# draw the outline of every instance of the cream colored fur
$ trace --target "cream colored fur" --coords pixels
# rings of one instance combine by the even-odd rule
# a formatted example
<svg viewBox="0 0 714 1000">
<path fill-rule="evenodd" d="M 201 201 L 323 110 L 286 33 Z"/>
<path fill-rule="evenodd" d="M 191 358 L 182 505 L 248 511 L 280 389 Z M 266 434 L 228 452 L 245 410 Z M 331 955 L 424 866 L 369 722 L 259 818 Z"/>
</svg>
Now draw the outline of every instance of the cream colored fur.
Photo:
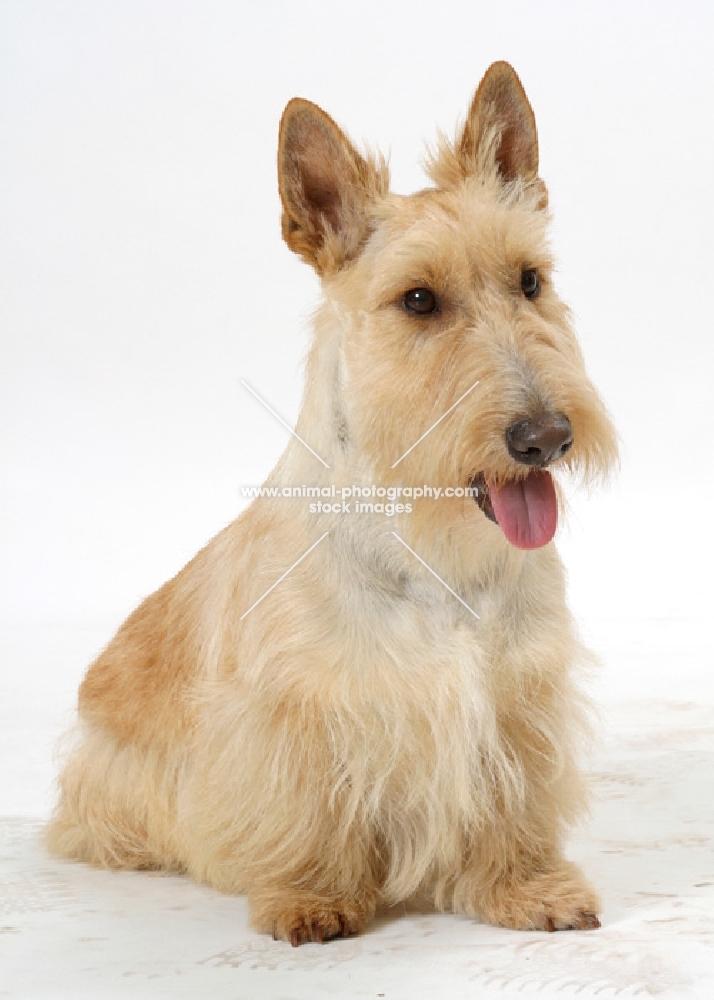
<svg viewBox="0 0 714 1000">
<path fill-rule="evenodd" d="M 227 893 L 248 893 L 254 926 L 296 944 L 360 931 L 378 906 L 424 895 L 439 906 L 515 928 L 596 927 L 597 895 L 563 855 L 564 837 L 585 806 L 585 793 L 577 762 L 587 731 L 585 703 L 576 683 L 582 655 L 565 602 L 562 566 L 552 543 L 528 552 L 514 548 L 469 497 L 415 502 L 413 513 L 391 516 L 310 513 L 306 499 L 259 499 L 133 614 L 87 673 L 79 697 L 79 730 L 60 779 L 61 796 L 47 835 L 52 852 L 101 866 L 180 870 Z M 537 146 L 532 112 L 513 69 L 500 62 L 488 71 L 455 144 L 442 143 L 429 167 L 437 186 L 405 199 L 388 193 L 385 164 L 361 157 L 328 116 L 304 100 L 288 104 L 281 129 L 279 169 L 285 239 L 322 274 L 323 290 L 297 431 L 331 467 L 327 469 L 292 438 L 267 485 L 464 485 L 480 470 L 497 483 L 525 475 L 504 448 L 504 430 L 517 416 L 545 408 L 569 414 L 575 444 L 557 467 L 591 478 L 606 471 L 615 456 L 614 433 L 588 376 L 566 312 L 551 286 L 545 187 L 537 176 Z M 427 329 L 398 305 L 408 288 L 435 287 L 447 307 Z M 524 266 L 539 268 L 543 289 L 536 304 L 524 301 L 517 282 Z M 391 465 L 477 380 L 480 385 L 399 464 Z M 396 532 L 479 615 L 477 620 L 391 533 Z M 326 530 L 329 535 L 252 611 L 245 613 Z"/>
</svg>

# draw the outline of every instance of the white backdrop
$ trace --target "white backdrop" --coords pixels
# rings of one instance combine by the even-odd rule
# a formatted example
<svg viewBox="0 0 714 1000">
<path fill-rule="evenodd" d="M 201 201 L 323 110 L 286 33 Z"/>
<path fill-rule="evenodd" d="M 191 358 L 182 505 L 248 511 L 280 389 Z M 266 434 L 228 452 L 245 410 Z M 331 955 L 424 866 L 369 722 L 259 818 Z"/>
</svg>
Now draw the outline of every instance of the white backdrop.
<svg viewBox="0 0 714 1000">
<path fill-rule="evenodd" d="M 623 439 L 622 471 L 611 489 L 573 500 L 573 517 L 559 536 L 570 569 L 573 604 L 583 618 L 680 618 L 709 615 L 710 590 L 703 566 L 711 564 L 712 280 L 714 273 L 714 115 L 714 7 L 706 2 L 454 2 L 233 2 L 5 0 L 0 4 L 0 305 L 1 367 L 0 615 L 5 626 L 100 626 L 109 632 L 140 599 L 171 575 L 243 506 L 239 486 L 261 482 L 283 448 L 287 434 L 239 384 L 244 377 L 292 423 L 297 415 L 309 318 L 317 296 L 317 280 L 281 243 L 275 165 L 277 126 L 283 106 L 296 93 L 319 102 L 357 139 L 390 151 L 395 190 L 406 192 L 424 184 L 418 159 L 439 125 L 452 132 L 488 63 L 505 57 L 517 68 L 535 109 L 540 131 L 542 173 L 550 187 L 560 291 L 575 312 L 589 368 L 610 406 Z"/>
<path fill-rule="evenodd" d="M 667 998 L 714 996 L 712 795 L 714 711 L 714 632 L 711 628 L 712 498 L 714 214 L 714 6 L 706 0 L 577 0 L 365 0 L 350 4 L 330 0 L 0 0 L 0 914 L 0 977 L 8 997 L 311 997 L 512 997 L 522 987 L 545 996 L 655 995 Z M 550 186 L 560 293 L 574 308 L 586 358 L 621 431 L 623 469 L 609 488 L 571 497 L 570 518 L 557 537 L 570 571 L 571 603 L 605 666 L 594 685 L 604 721 L 591 774 L 596 801 L 592 823 L 569 844 L 603 894 L 603 929 L 589 935 L 521 935 L 448 916 L 379 920 L 357 940 L 292 949 L 249 930 L 245 902 L 178 879 L 151 880 L 145 873 L 115 875 L 49 859 L 37 836 L 53 796 L 52 746 L 72 719 L 77 683 L 92 656 L 136 603 L 175 572 L 244 505 L 239 487 L 260 483 L 282 451 L 288 434 L 239 383 L 244 378 L 293 424 L 318 281 L 281 243 L 275 162 L 278 119 L 289 97 L 302 95 L 324 106 L 353 137 L 390 151 L 395 190 L 405 193 L 424 185 L 418 158 L 438 127 L 453 131 L 486 67 L 497 58 L 513 62 L 531 99 L 539 125 L 542 174 Z"/>
</svg>

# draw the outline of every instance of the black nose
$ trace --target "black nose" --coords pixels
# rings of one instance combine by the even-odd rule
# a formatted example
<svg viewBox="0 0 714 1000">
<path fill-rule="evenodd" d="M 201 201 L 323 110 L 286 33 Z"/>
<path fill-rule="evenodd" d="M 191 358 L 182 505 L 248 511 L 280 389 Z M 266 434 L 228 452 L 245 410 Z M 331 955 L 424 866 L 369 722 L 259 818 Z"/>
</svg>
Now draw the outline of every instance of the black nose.
<svg viewBox="0 0 714 1000">
<path fill-rule="evenodd" d="M 532 466 L 543 467 L 560 458 L 566 453 L 573 443 L 573 435 L 571 423 L 565 415 L 544 413 L 530 418 L 520 420 L 511 425 L 506 432 L 506 440 L 510 455 L 518 462 Z"/>
</svg>

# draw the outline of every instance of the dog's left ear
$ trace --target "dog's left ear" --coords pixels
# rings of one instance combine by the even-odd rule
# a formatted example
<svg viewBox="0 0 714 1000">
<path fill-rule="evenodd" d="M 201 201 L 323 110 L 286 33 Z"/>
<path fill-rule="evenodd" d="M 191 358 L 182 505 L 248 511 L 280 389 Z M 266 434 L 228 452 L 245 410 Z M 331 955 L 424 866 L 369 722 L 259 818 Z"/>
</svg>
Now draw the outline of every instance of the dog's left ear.
<svg viewBox="0 0 714 1000">
<path fill-rule="evenodd" d="M 505 181 L 511 181 L 520 178 L 527 182 L 533 181 L 538 175 L 538 141 L 534 114 L 523 87 L 514 69 L 505 61 L 493 63 L 485 74 L 474 96 L 467 119 L 457 144 L 457 152 L 465 168 L 470 172 L 480 167 L 489 148 L 494 142 L 493 153 L 498 171 Z"/>
<path fill-rule="evenodd" d="M 469 176 L 483 175 L 495 169 L 502 180 L 508 182 L 519 180 L 535 187 L 539 196 L 539 208 L 547 205 L 547 190 L 538 176 L 538 141 L 534 114 L 523 87 L 514 69 L 507 62 L 501 61 L 492 64 L 486 72 L 473 98 L 465 124 L 453 147 L 443 144 L 438 154 L 431 159 L 430 172 L 440 186 L 448 187 L 453 186 Z"/>
<path fill-rule="evenodd" d="M 369 205 L 387 192 L 389 180 L 386 164 L 363 158 L 333 120 L 316 105 L 297 97 L 288 103 L 283 114 L 280 127 L 278 158 L 279 191 L 283 207 L 282 234 L 288 246 L 314 267 L 319 275 L 334 273 L 356 256 L 369 230 Z"/>
</svg>

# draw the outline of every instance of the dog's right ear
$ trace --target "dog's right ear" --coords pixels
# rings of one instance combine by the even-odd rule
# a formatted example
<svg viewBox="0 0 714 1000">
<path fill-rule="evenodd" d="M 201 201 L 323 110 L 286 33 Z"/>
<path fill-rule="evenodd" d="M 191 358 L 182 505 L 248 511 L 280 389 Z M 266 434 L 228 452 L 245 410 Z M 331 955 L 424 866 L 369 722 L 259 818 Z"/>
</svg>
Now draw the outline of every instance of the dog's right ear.
<svg viewBox="0 0 714 1000">
<path fill-rule="evenodd" d="M 314 267 L 319 275 L 334 273 L 356 256 L 369 231 L 369 204 L 387 193 L 389 181 L 387 168 L 383 160 L 375 161 L 362 157 L 332 119 L 314 103 L 295 97 L 286 107 L 280 125 L 278 160 L 279 191 L 283 207 L 282 234 L 288 246 Z"/>
</svg>

